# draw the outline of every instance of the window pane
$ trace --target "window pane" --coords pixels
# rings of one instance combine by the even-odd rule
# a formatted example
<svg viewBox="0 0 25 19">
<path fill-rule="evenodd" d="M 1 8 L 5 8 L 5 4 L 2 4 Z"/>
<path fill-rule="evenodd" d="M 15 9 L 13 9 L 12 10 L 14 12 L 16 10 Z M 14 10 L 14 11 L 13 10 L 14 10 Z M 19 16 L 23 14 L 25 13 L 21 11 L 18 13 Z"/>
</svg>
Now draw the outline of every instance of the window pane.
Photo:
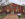
<svg viewBox="0 0 25 19">
<path fill-rule="evenodd" d="M 24 12 L 25 12 L 24 8 L 23 11 Z"/>
<path fill-rule="evenodd" d="M 24 11 L 25 13 L 25 10 Z"/>
<path fill-rule="evenodd" d="M 24 8 L 25 10 L 25 5 Z"/>
</svg>

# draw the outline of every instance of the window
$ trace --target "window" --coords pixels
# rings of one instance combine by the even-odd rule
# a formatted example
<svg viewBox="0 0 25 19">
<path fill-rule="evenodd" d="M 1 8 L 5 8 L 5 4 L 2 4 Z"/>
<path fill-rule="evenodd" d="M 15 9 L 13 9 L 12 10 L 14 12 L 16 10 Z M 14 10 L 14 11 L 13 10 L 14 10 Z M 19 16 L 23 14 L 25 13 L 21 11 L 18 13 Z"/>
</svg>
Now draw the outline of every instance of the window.
<svg viewBox="0 0 25 19">
<path fill-rule="evenodd" d="M 18 12 L 17 8 L 16 11 L 17 12 Z"/>
<path fill-rule="evenodd" d="M 25 5 L 24 8 L 25 10 Z"/>
<path fill-rule="evenodd" d="M 23 11 L 24 13 L 25 11 L 25 5 Z"/>
<path fill-rule="evenodd" d="M 18 12 L 18 7 L 16 7 L 16 12 Z"/>
<path fill-rule="evenodd" d="M 1 7 L 0 7 L 1 10 L 3 8 Z"/>
<path fill-rule="evenodd" d="M 0 12 L 2 12 L 2 7 L 0 7 Z"/>
<path fill-rule="evenodd" d="M 25 10 L 24 11 L 25 13 Z"/>
<path fill-rule="evenodd" d="M 17 6 L 16 8 L 16 12 L 19 12 L 19 10 Z"/>
<path fill-rule="evenodd" d="M 23 11 L 24 12 L 25 12 L 24 8 Z"/>
</svg>

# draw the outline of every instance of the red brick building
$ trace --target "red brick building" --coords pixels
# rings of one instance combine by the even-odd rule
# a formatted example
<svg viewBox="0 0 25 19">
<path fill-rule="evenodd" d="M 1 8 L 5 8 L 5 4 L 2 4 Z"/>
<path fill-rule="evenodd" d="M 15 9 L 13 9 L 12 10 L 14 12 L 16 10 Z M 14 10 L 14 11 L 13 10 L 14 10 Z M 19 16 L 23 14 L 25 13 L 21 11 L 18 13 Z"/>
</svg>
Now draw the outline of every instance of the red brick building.
<svg viewBox="0 0 25 19">
<path fill-rule="evenodd" d="M 20 6 L 20 5 L 13 3 L 8 4 L 10 5 L 4 6 L 3 7 L 1 6 L 3 10 L 3 12 L 10 12 L 11 15 L 11 10 L 13 14 L 13 9 L 15 14 L 20 13 L 25 13 L 24 11 L 24 9 L 25 11 L 24 6 Z"/>
</svg>

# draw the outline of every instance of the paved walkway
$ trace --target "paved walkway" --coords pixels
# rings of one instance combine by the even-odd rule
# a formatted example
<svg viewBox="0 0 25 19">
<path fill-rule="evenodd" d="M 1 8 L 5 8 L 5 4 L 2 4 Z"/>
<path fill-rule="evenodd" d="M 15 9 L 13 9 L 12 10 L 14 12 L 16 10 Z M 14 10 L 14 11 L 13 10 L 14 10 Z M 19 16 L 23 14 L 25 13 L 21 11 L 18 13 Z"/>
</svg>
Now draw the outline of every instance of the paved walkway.
<svg viewBox="0 0 25 19">
<path fill-rule="evenodd" d="M 18 19 L 18 16 L 17 15 L 13 15 L 9 14 L 2 19 Z"/>
</svg>

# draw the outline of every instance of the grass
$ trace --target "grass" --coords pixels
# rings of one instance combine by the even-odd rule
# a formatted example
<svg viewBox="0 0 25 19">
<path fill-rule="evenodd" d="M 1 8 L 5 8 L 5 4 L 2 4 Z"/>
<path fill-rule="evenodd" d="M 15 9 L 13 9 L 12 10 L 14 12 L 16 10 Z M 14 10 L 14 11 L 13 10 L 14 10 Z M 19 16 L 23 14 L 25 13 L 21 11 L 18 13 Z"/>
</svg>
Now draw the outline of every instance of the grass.
<svg viewBox="0 0 25 19">
<path fill-rule="evenodd" d="M 0 19 L 4 18 L 5 15 L 6 17 L 6 14 L 1 14 L 0 17 Z"/>
<path fill-rule="evenodd" d="M 25 14 L 23 15 L 21 15 L 20 18 L 25 18 Z"/>
</svg>

